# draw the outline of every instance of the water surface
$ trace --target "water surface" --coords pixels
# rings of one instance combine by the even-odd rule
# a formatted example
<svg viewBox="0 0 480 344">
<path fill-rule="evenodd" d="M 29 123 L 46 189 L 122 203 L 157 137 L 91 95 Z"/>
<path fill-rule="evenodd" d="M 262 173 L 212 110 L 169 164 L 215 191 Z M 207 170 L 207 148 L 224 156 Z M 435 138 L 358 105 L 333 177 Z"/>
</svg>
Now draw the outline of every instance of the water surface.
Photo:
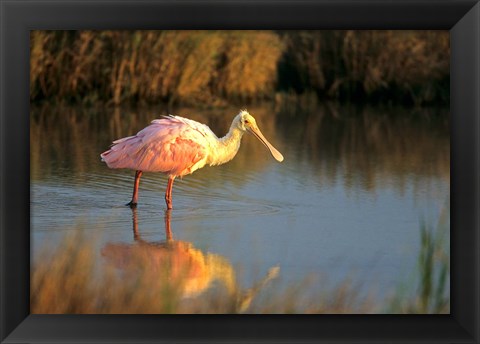
<svg viewBox="0 0 480 344">
<path fill-rule="evenodd" d="M 280 267 L 279 276 L 270 284 L 278 288 L 284 288 L 313 277 L 312 291 L 322 290 L 327 282 L 334 286 L 347 278 L 357 284 L 361 292 L 368 293 L 381 302 L 415 272 L 420 246 L 421 221 L 436 224 L 441 214 L 449 211 L 450 146 L 448 116 L 441 110 L 411 110 L 399 108 L 361 108 L 333 105 L 309 110 L 279 109 L 266 105 L 249 108 L 267 139 L 285 156 L 284 163 L 276 162 L 262 144 L 251 135 L 245 134 L 240 151 L 232 162 L 218 167 L 206 167 L 182 179 L 176 178 L 173 190 L 173 210 L 169 215 L 170 237 L 205 256 L 213 257 L 236 275 L 238 283 L 247 288 L 274 267 Z M 172 112 L 207 124 L 220 136 L 225 134 L 238 108 L 215 110 L 150 108 L 146 109 L 74 108 L 45 106 L 31 110 L 31 220 L 33 261 L 44 244 L 58 241 L 63 235 L 81 228 L 95 239 L 99 255 L 98 264 L 109 264 L 140 240 L 157 246 L 168 241 L 164 195 L 167 178 L 162 174 L 144 173 L 140 185 L 138 209 L 134 212 L 124 205 L 131 199 L 134 171 L 109 169 L 98 157 L 113 140 L 134 134 L 160 115 Z M 111 259 L 104 251 L 114 247 Z"/>
</svg>

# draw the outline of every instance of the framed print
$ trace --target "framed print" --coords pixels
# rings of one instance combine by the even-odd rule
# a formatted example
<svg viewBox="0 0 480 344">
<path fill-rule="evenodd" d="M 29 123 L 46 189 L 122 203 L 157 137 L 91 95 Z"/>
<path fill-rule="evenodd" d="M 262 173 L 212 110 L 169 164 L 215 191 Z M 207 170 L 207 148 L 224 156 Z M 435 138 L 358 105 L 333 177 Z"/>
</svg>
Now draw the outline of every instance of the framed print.
<svg viewBox="0 0 480 344">
<path fill-rule="evenodd" d="M 480 7 L 477 1 L 362 2 L 214 1 L 201 2 L 131 1 L 48 2 L 1 1 L 1 124 L 2 136 L 1 211 L 1 341 L 5 343 L 32 342 L 178 342 L 280 341 L 285 342 L 479 342 L 478 168 Z"/>
</svg>

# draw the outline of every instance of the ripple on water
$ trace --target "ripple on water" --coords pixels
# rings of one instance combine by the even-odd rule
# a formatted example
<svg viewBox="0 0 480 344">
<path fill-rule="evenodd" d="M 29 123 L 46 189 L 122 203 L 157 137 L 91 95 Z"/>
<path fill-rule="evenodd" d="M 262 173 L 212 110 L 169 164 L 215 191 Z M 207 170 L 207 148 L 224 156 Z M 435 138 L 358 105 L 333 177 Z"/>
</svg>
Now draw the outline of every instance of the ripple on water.
<svg viewBox="0 0 480 344">
<path fill-rule="evenodd" d="M 250 216 L 266 216 L 275 214 L 282 211 L 283 205 L 260 200 L 242 197 L 237 197 L 233 199 L 226 195 L 212 194 L 197 198 L 191 195 L 181 200 L 177 200 L 176 206 L 174 210 L 176 218 L 183 220 L 190 219 L 193 217 L 200 219 L 217 218 L 229 218 L 241 216 L 243 217 Z"/>
<path fill-rule="evenodd" d="M 115 173 L 116 171 L 108 171 L 103 174 L 93 173 L 89 173 L 85 175 L 87 181 L 85 186 L 90 188 L 94 188 L 98 190 L 99 187 L 103 189 L 116 189 L 122 187 L 133 186 L 134 175 L 123 171 L 119 173 Z"/>
</svg>

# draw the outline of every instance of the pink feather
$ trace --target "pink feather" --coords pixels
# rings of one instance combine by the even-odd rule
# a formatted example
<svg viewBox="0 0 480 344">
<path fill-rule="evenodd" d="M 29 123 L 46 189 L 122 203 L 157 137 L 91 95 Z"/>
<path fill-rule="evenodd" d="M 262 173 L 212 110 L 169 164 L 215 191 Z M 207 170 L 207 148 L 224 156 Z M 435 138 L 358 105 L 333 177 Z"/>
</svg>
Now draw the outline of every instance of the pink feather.
<svg viewBox="0 0 480 344">
<path fill-rule="evenodd" d="M 126 168 L 148 172 L 162 172 L 174 176 L 182 176 L 191 173 L 191 168 L 198 162 L 206 157 L 208 144 L 205 138 L 204 132 L 205 128 L 197 128 L 188 122 L 194 122 L 186 119 L 170 116 L 161 119 L 155 120 L 148 126 L 133 136 L 127 137 L 114 141 L 110 149 L 101 154 L 102 160 L 105 161 L 110 168 Z"/>
</svg>

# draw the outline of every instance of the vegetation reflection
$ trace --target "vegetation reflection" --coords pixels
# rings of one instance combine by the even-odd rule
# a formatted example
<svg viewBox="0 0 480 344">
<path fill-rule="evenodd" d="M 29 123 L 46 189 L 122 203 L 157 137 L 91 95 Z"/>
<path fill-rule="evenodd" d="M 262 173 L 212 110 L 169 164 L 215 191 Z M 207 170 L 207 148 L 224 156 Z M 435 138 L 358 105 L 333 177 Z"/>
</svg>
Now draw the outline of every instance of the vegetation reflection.
<svg viewBox="0 0 480 344">
<path fill-rule="evenodd" d="M 322 185 L 334 185 L 340 182 L 349 190 L 359 189 L 375 193 L 377 186 L 392 186 L 403 194 L 410 181 L 417 189 L 429 185 L 424 183 L 431 177 L 446 181 L 450 179 L 450 160 L 449 123 L 444 112 L 431 110 L 408 114 L 405 109 L 364 108 L 360 109 L 334 104 L 294 110 L 283 107 L 275 109 L 267 105 L 252 107 L 251 111 L 257 118 L 266 136 L 279 143 L 279 149 L 285 152 L 286 159 L 281 172 L 290 173 L 299 166 L 304 166 L 302 177 L 310 177 Z M 165 110 L 143 109 L 132 110 L 108 109 L 84 109 L 73 107 L 60 107 L 52 108 L 45 106 L 32 109 L 31 128 L 31 174 L 33 179 L 43 179 L 63 171 L 69 170 L 67 177 L 84 181 L 93 174 L 95 178 L 108 178 L 106 168 L 99 161 L 98 154 L 114 139 L 134 134 L 152 120 L 169 112 Z M 247 135 L 242 141 L 242 148 L 236 158 L 229 163 L 229 168 L 241 173 L 246 170 L 262 170 L 270 163 L 265 151 L 258 148 L 258 143 Z M 219 135 L 225 134 L 237 109 L 209 111 L 185 108 L 179 108 L 175 113 L 206 123 Z M 229 175 L 229 181 L 241 184 L 246 182 L 244 178 L 233 179 Z M 197 179 L 200 175 L 187 177 Z"/>
</svg>

